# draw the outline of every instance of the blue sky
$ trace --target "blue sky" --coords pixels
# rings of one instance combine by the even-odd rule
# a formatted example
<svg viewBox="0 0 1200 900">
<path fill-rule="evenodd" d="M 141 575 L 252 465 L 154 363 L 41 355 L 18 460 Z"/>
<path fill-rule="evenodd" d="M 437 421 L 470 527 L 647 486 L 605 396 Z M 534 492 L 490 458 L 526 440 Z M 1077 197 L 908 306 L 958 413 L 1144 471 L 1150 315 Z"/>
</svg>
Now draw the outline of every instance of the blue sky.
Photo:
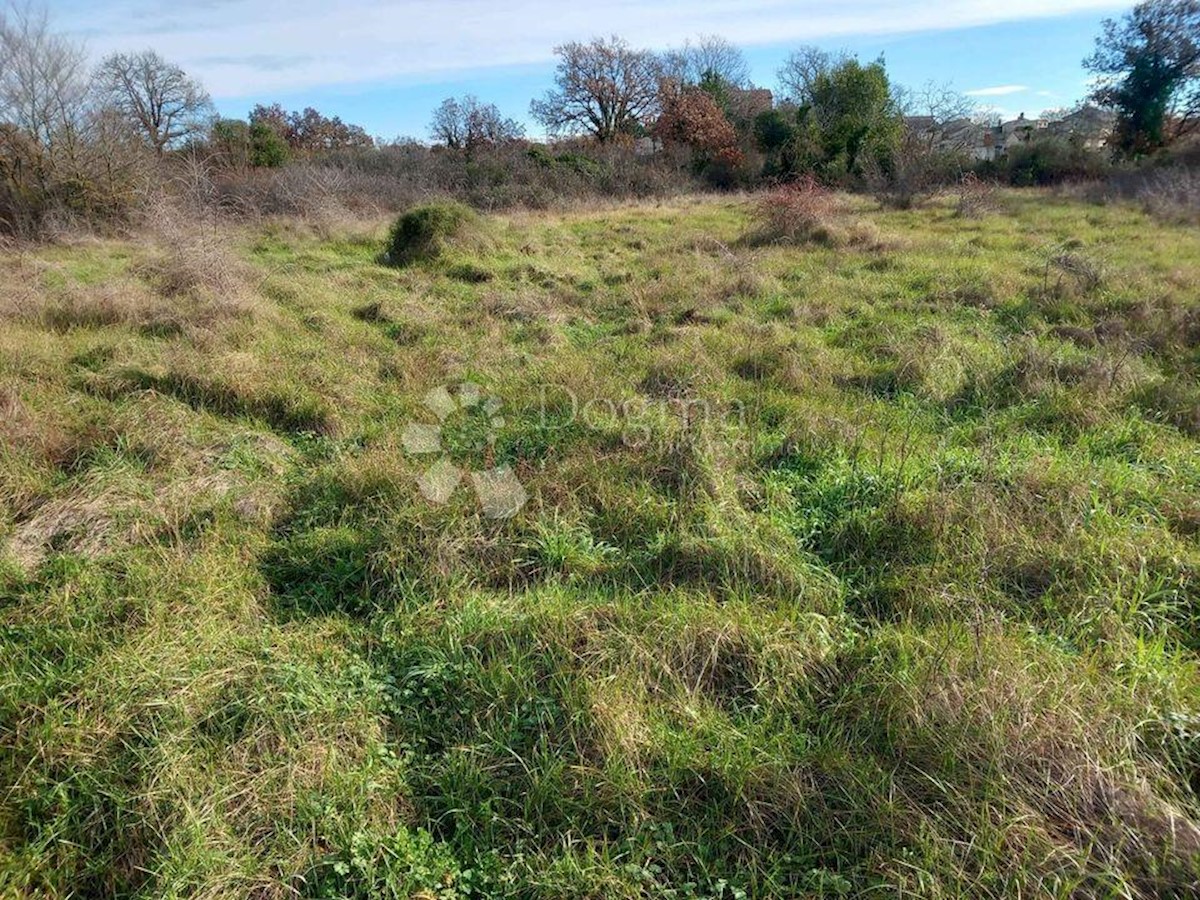
<svg viewBox="0 0 1200 900">
<path fill-rule="evenodd" d="M 499 106 L 505 114 L 528 122 L 528 102 L 551 86 L 556 43 L 616 32 L 638 45 L 664 50 L 698 34 L 721 33 L 746 51 L 756 83 L 773 88 L 776 70 L 791 48 L 807 43 L 853 52 L 867 60 L 883 54 L 894 81 L 914 87 L 931 80 L 950 84 L 1006 117 L 1070 105 L 1086 94 L 1086 74 L 1079 63 L 1090 50 L 1102 18 L 1120 13 L 1131 4 L 1109 0 L 941 0 L 739 0 L 600 0 L 573 4 L 555 0 L 355 0 L 336 4 L 318 0 L 184 0 L 165 7 L 150 0 L 50 0 L 56 23 L 87 41 L 93 55 L 151 46 L 199 77 L 207 86 L 223 115 L 243 116 L 254 103 L 279 101 L 289 108 L 313 107 L 363 126 L 373 135 L 425 137 L 431 111 L 444 97 L 472 93 Z"/>
</svg>

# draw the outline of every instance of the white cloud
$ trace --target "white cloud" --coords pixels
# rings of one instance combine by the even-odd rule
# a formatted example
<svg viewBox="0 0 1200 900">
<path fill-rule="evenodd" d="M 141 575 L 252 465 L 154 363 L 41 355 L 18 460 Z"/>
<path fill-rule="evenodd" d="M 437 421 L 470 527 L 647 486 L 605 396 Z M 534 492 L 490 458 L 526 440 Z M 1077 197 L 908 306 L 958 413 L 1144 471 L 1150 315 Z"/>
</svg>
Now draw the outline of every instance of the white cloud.
<svg viewBox="0 0 1200 900">
<path fill-rule="evenodd" d="M 560 0 L 357 0 L 335 4 L 322 0 L 183 0 L 161 7 L 150 0 L 51 0 L 59 23 L 87 38 L 94 54 L 152 46 L 198 75 L 218 98 L 330 85 L 389 80 L 422 80 L 493 67 L 546 63 L 557 43 L 616 31 L 635 44 L 662 48 L 700 33 L 718 33 L 741 45 L 812 41 L 833 42 L 844 36 L 897 34 L 985 25 L 1087 11 L 1115 10 L 1126 5 L 1122 0 L 950 0 L 937 4 L 914 0 L 609 0 L 565 4 Z"/>
<path fill-rule="evenodd" d="M 1030 89 L 1024 85 L 1002 85 L 971 90 L 965 92 L 966 96 L 979 97 L 986 97 L 1005 96 L 1025 92 Z"/>
</svg>

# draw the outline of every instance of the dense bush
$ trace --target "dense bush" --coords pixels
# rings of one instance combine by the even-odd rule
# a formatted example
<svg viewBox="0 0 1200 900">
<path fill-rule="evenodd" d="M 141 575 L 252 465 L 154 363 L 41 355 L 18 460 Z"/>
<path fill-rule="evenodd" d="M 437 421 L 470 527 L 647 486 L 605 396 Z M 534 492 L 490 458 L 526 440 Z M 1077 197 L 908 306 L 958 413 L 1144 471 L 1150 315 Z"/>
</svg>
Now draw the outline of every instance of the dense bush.
<svg viewBox="0 0 1200 900">
<path fill-rule="evenodd" d="M 680 90 L 663 89 L 662 113 L 655 127 L 655 136 L 664 143 L 690 149 L 690 168 L 698 175 L 703 175 L 714 187 L 727 187 L 732 185 L 745 158 L 739 146 L 739 134 L 721 107 L 709 92 L 699 87 L 690 87 Z"/>
<path fill-rule="evenodd" d="M 83 148 L 84 152 L 74 157 L 48 152 L 15 128 L 0 127 L 0 235 L 26 239 L 37 239 L 66 226 L 78 224 L 94 228 L 103 228 L 130 223 L 158 176 L 155 164 L 141 148 L 118 142 Z"/>
<path fill-rule="evenodd" d="M 789 178 L 807 174 L 815 175 L 827 184 L 848 187 L 856 186 L 871 168 L 885 167 L 900 145 L 904 131 L 897 95 L 881 59 L 864 66 L 855 59 L 825 60 L 810 77 L 793 104 L 760 113 L 752 125 L 756 146 L 765 156 L 764 176 Z"/>
<path fill-rule="evenodd" d="M 386 252 L 388 261 L 395 265 L 406 265 L 420 260 L 437 258 L 455 238 L 460 238 L 467 232 L 478 229 L 478 216 L 468 207 L 458 202 L 440 202 L 417 207 L 400 216 L 394 224 L 388 236 Z"/>
<path fill-rule="evenodd" d="M 999 160 L 983 163 L 977 166 L 977 173 L 984 177 L 997 179 L 1017 187 L 1045 186 L 1100 177 L 1111 169 L 1111 164 L 1103 154 L 1062 138 L 1052 137 L 1014 146 Z"/>
<path fill-rule="evenodd" d="M 214 162 L 225 168 L 278 168 L 285 164 L 289 157 L 289 147 L 277 132 L 262 122 L 249 123 L 234 119 L 220 119 L 212 127 L 209 137 L 209 148 L 214 157 Z"/>
<path fill-rule="evenodd" d="M 211 173 L 220 208 L 243 215 L 310 215 L 334 207 L 359 213 L 395 213 L 414 205 L 451 197 L 484 212 L 518 207 L 542 209 L 598 200 L 618 200 L 669 196 L 701 189 L 704 183 L 682 165 L 673 151 L 642 157 L 626 146 L 602 147 L 581 142 L 541 145 L 513 144 L 478 148 L 471 154 L 405 142 L 370 150 L 336 153 L 294 161 L 276 170 L 223 167 Z"/>
</svg>

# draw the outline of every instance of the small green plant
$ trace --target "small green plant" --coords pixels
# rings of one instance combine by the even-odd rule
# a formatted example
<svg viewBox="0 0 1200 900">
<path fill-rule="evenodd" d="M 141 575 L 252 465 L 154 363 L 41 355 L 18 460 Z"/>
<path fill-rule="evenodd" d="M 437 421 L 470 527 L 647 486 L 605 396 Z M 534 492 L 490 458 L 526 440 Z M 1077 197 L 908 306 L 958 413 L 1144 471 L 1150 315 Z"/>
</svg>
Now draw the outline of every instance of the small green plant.
<svg viewBox="0 0 1200 900">
<path fill-rule="evenodd" d="M 452 900 L 465 896 L 458 883 L 462 873 L 449 848 L 437 842 L 423 828 L 413 832 L 402 826 L 395 832 L 386 836 L 369 831 L 355 833 L 344 850 L 326 861 L 321 870 L 316 897 L 332 900 L 389 900 L 393 898 L 427 898 L 431 900 Z"/>
<path fill-rule="evenodd" d="M 618 554 L 618 549 L 596 539 L 584 525 L 555 520 L 548 522 L 538 522 L 534 535 L 526 543 L 530 555 L 524 562 L 525 567 L 533 574 L 555 576 L 562 575 L 569 578 L 593 576 L 602 572 L 613 562 Z"/>
</svg>

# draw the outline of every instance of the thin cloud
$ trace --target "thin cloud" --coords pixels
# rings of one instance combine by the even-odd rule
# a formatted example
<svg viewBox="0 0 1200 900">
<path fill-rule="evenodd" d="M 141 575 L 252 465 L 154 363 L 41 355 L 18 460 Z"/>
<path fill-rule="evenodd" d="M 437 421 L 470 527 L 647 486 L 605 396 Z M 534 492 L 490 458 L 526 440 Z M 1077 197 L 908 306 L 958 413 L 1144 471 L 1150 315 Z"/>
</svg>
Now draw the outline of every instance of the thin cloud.
<svg viewBox="0 0 1200 900">
<path fill-rule="evenodd" d="M 979 97 L 986 97 L 1005 96 L 1025 92 L 1030 89 L 1024 85 L 1002 85 L 971 90 L 965 92 L 966 96 Z"/>
<path fill-rule="evenodd" d="M 352 0 L 335 5 L 323 0 L 212 0 L 152 7 L 143 0 L 110 0 L 104 4 L 72 0 L 50 0 L 61 25 L 87 37 L 93 54 L 152 46 L 199 77 L 215 97 L 240 97 L 258 93 L 377 82 L 415 82 L 480 70 L 547 63 L 556 44 L 617 31 L 635 45 L 664 48 L 700 33 L 717 33 L 742 46 L 835 41 L 845 37 L 930 32 L 1124 8 L 1123 0 L 948 0 L 935 6 L 918 0 L 742 0 L 694 0 L 685 5 L 677 0 L 604 0 L 584 4 L 565 4 L 556 0 Z M 265 54 L 305 61 L 281 67 L 262 66 Z"/>
<path fill-rule="evenodd" d="M 245 67 L 264 72 L 274 72 L 303 66 L 313 61 L 313 57 L 307 55 L 251 54 L 243 56 L 216 55 L 196 58 L 196 64 L 206 67 L 215 66 Z"/>
</svg>

